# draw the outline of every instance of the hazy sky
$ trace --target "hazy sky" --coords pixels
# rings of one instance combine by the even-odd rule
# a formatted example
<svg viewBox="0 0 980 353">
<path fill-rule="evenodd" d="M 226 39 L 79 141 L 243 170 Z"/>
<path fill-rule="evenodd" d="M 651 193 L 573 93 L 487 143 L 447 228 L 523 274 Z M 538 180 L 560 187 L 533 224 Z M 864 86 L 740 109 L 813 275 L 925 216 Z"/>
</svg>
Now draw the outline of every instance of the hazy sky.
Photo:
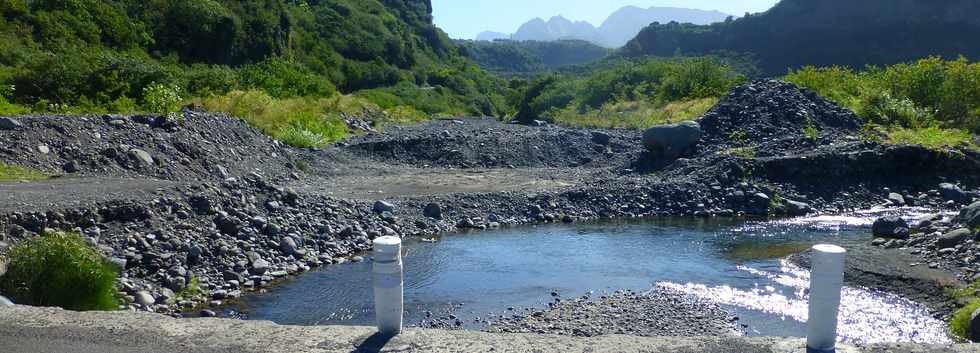
<svg viewBox="0 0 980 353">
<path fill-rule="evenodd" d="M 613 12 L 622 7 L 630 5 L 646 8 L 653 6 L 664 6 L 681 7 L 720 11 L 740 16 L 747 12 L 761 12 L 767 10 L 775 4 L 778 0 L 432 0 L 434 11 L 434 19 L 436 24 L 453 38 L 472 39 L 479 33 L 486 30 L 507 33 L 513 33 L 522 24 L 535 17 L 547 19 L 558 14 L 573 21 L 584 20 L 598 26 Z"/>
</svg>

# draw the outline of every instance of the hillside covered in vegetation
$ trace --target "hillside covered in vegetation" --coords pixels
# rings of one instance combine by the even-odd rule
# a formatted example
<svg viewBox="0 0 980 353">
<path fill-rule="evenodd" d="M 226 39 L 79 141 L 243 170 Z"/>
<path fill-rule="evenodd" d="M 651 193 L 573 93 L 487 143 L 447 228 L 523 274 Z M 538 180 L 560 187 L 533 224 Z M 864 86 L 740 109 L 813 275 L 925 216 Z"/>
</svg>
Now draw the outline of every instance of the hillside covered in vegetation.
<svg viewBox="0 0 980 353">
<path fill-rule="evenodd" d="M 980 49 L 975 35 L 980 32 L 980 2 L 969 0 L 926 1 L 918 0 L 782 0 L 769 11 L 706 26 L 672 23 L 650 25 L 624 47 L 623 54 L 628 57 L 685 55 L 693 56 L 724 52 L 735 52 L 752 54 L 761 70 L 769 76 L 785 75 L 788 69 L 797 69 L 807 65 L 820 66 L 845 66 L 859 69 L 867 65 L 890 65 L 936 55 L 951 59 L 964 55 L 973 61 L 980 57 Z"/>
<path fill-rule="evenodd" d="M 612 51 L 581 40 L 537 41 L 513 41 L 509 40 L 481 41 L 461 40 L 456 43 L 461 47 L 463 55 L 473 60 L 483 68 L 497 74 L 507 76 L 529 76 L 555 70 L 564 66 L 586 64 L 606 57 Z"/>
<path fill-rule="evenodd" d="M 237 91 L 249 91 L 271 100 L 300 97 L 329 98 L 339 93 L 352 94 L 342 105 L 361 106 L 375 104 L 387 109 L 404 106 L 409 115 L 454 114 L 503 115 L 507 110 L 502 93 L 507 87 L 461 55 L 455 44 L 433 24 L 429 0 L 152 0 L 144 1 L 122 0 L 0 0 L 0 101 L 4 113 L 45 112 L 125 112 L 173 109 L 173 102 L 200 96 L 205 103 Z"/>
</svg>

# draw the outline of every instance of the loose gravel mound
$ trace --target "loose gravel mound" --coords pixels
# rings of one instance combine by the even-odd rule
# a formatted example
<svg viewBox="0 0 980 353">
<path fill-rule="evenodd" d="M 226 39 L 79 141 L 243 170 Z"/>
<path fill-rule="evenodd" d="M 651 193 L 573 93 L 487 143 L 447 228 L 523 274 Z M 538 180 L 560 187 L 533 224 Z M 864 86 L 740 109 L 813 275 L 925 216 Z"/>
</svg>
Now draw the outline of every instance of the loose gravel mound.
<svg viewBox="0 0 980 353">
<path fill-rule="evenodd" d="M 178 181 L 217 180 L 258 172 L 268 175 L 286 175 L 291 162 L 289 150 L 239 119 L 219 114 L 185 112 L 173 117 L 147 116 L 36 116 L 15 118 L 24 126 L 0 133 L 0 161 L 42 170 L 49 173 L 76 176 L 102 176 L 149 177 Z"/>
<path fill-rule="evenodd" d="M 762 80 L 736 88 L 699 120 L 703 132 L 701 144 L 704 152 L 717 152 L 725 149 L 751 146 L 759 156 L 791 155 L 811 150 L 816 146 L 828 144 L 856 134 L 862 124 L 861 120 L 852 112 L 820 97 L 811 91 L 805 90 L 789 83 L 773 80 Z"/>
<path fill-rule="evenodd" d="M 532 127 L 513 124 L 503 124 L 491 118 L 470 118 L 472 119 L 443 120 L 408 126 L 390 127 L 383 133 L 354 138 L 347 141 L 349 150 L 362 155 L 393 163 L 420 166 L 459 167 L 586 167 L 590 168 L 620 166 L 624 165 L 643 150 L 638 144 L 640 133 L 628 130 L 594 130 L 576 129 L 557 126 Z"/>
</svg>

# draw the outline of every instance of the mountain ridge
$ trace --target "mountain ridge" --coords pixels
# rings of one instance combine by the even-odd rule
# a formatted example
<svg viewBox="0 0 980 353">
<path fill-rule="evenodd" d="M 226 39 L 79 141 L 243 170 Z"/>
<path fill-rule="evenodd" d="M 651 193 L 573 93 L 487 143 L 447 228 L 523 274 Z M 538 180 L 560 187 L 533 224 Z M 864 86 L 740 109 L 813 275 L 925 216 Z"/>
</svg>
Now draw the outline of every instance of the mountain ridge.
<svg viewBox="0 0 980 353">
<path fill-rule="evenodd" d="M 671 22 L 691 23 L 704 25 L 722 21 L 731 16 L 722 12 L 674 7 L 655 7 L 643 8 L 636 6 L 626 6 L 615 11 L 598 27 L 587 21 L 573 21 L 560 15 L 553 16 L 547 20 L 540 17 L 533 18 L 523 24 L 512 34 L 488 31 L 483 32 L 476 36 L 476 40 L 483 40 L 510 39 L 520 41 L 532 40 L 537 41 L 584 40 L 606 48 L 616 48 L 621 47 L 638 34 L 641 29 L 654 22 L 666 23 Z"/>
<path fill-rule="evenodd" d="M 767 75 L 784 75 L 787 70 L 808 66 L 842 66 L 861 68 L 867 65 L 889 65 L 937 55 L 951 59 L 963 55 L 972 60 L 980 59 L 980 42 L 976 42 L 975 33 L 980 33 L 980 19 L 968 14 L 980 12 L 980 2 L 969 0 L 930 1 L 922 0 L 871 0 L 856 2 L 845 0 L 782 0 L 768 11 L 735 20 L 707 25 L 675 24 L 652 24 L 643 30 L 623 48 L 623 55 L 628 57 L 671 56 L 679 52 L 685 55 L 705 55 L 724 52 L 751 53 L 760 69 Z"/>
</svg>

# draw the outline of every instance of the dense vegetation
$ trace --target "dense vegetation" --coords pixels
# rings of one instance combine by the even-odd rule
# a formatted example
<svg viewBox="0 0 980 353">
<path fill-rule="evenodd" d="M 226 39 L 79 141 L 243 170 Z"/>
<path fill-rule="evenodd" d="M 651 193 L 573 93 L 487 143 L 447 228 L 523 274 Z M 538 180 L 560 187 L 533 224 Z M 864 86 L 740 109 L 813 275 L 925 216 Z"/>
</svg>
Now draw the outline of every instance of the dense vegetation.
<svg viewBox="0 0 980 353">
<path fill-rule="evenodd" d="M 581 40 L 537 41 L 514 41 L 510 40 L 482 41 L 461 40 L 456 43 L 461 47 L 463 54 L 477 63 L 483 68 L 497 74 L 507 76 L 530 76 L 557 69 L 564 66 L 586 64 L 603 58 L 610 54 L 610 50 L 598 46 Z"/>
<path fill-rule="evenodd" d="M 644 128 L 659 124 L 693 119 L 704 113 L 723 95 L 738 84 L 744 82 L 745 77 L 715 58 L 674 58 L 670 59 L 653 59 L 635 62 L 626 60 L 608 63 L 586 75 L 549 75 L 534 80 L 526 88 L 518 106 L 517 119 L 525 121 L 539 119 L 577 126 L 590 126 Z"/>
<path fill-rule="evenodd" d="M 0 113 L 46 112 L 121 112 L 173 109 L 167 102 L 195 97 L 220 97 L 237 90 L 257 90 L 277 99 L 304 97 L 330 98 L 338 91 L 347 94 L 372 89 L 372 94 L 357 95 L 368 102 L 383 106 L 406 105 L 427 113 L 502 115 L 508 111 L 503 96 L 507 86 L 459 54 L 459 49 L 431 21 L 431 4 L 425 0 L 146 0 L 0 0 L 0 88 Z"/>
<path fill-rule="evenodd" d="M 935 55 L 951 59 L 964 55 L 973 60 L 980 58 L 980 47 L 976 43 L 976 33 L 980 33 L 980 18 L 974 15 L 980 12 L 980 2 L 969 0 L 928 1 L 924 0 L 783 0 L 767 12 L 705 26 L 673 23 L 650 25 L 624 47 L 622 54 L 629 57 L 687 55 L 697 56 L 725 51 L 752 54 L 763 72 L 771 76 L 783 75 L 790 69 L 797 69 L 807 65 L 820 66 L 844 66 L 858 69 L 868 65 L 890 65 Z"/>
<path fill-rule="evenodd" d="M 116 282 L 117 272 L 98 251 L 86 243 L 78 234 L 66 233 L 48 233 L 19 244 L 9 251 L 7 271 L 0 279 L 0 291 L 19 304 L 39 306 L 56 306 L 71 310 L 116 310 L 120 302 L 117 296 Z"/>
<path fill-rule="evenodd" d="M 822 68 L 808 67 L 791 72 L 786 80 L 811 89 L 825 97 L 851 109 L 867 121 L 890 129 L 892 142 L 905 142 L 937 147 L 948 147 L 971 143 L 971 133 L 980 133 L 980 63 L 971 63 L 964 58 L 946 62 L 937 56 L 908 63 L 903 63 L 883 68 L 871 66 L 861 72 L 838 66 Z"/>
</svg>

